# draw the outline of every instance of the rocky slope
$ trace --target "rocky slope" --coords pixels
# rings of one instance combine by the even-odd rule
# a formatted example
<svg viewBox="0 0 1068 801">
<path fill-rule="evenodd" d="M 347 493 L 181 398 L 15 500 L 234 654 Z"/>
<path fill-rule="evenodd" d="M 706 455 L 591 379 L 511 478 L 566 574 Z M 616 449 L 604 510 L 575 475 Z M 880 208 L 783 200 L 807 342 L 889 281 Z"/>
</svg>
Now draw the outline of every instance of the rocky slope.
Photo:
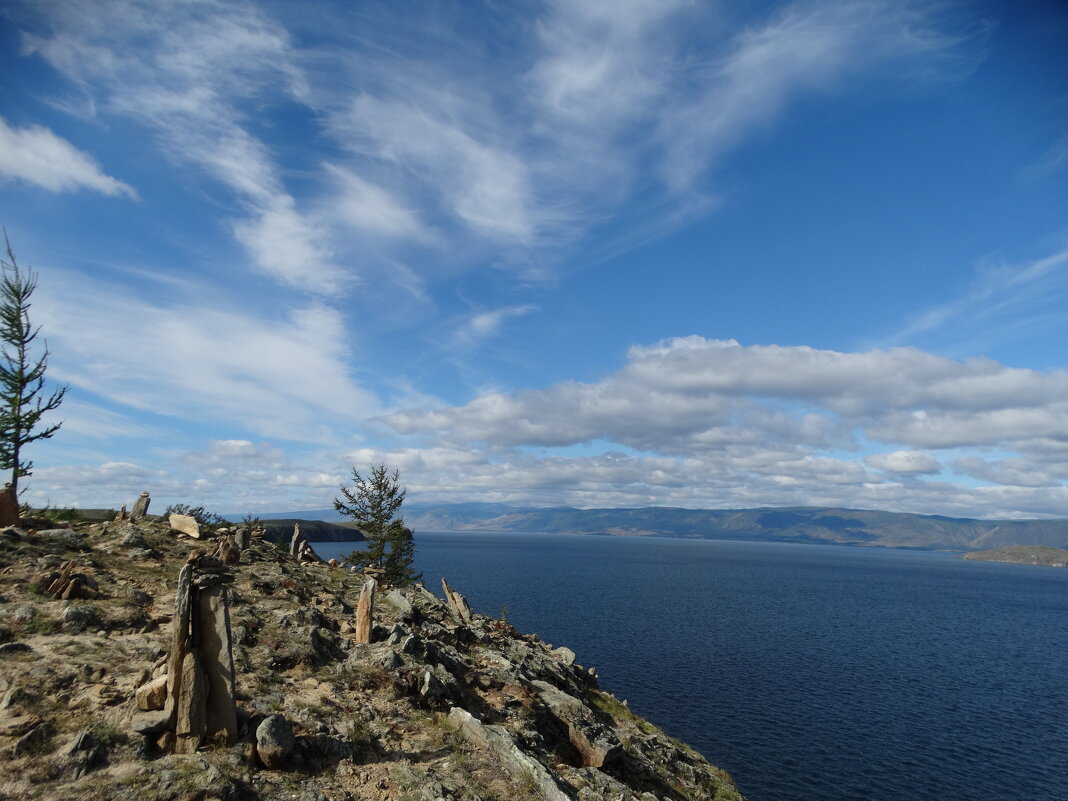
<svg viewBox="0 0 1068 801">
<path fill-rule="evenodd" d="M 366 576 L 319 563 L 300 563 L 285 550 L 243 532 L 215 558 L 216 539 L 188 539 L 161 520 L 147 519 L 56 527 L 37 519 L 0 534 L 0 799 L 224 799 L 427 801 L 654 799 L 740 799 L 730 777 L 599 689 L 594 672 L 577 664 L 573 653 L 514 631 L 506 622 L 471 613 L 459 594 L 445 602 L 421 587 L 381 591 L 372 613 Z M 204 671 L 176 643 L 197 652 L 210 678 L 232 666 L 231 679 L 210 687 L 205 735 L 203 694 L 189 700 Z M 190 637 L 186 638 L 189 593 L 201 598 Z M 358 620 L 357 606 L 372 615 Z"/>
<path fill-rule="evenodd" d="M 964 555 L 965 559 L 981 561 L 992 561 L 1045 566 L 1068 567 L 1068 550 L 1041 546 L 1028 546 L 1018 545 L 1013 546 L 969 553 Z"/>
</svg>

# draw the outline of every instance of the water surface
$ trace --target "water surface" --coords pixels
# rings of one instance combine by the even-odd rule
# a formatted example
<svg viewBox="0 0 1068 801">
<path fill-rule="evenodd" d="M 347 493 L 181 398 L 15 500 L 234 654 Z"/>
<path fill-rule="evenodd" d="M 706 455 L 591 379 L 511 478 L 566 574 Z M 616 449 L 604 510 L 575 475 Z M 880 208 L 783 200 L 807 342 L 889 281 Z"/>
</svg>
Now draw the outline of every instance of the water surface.
<svg viewBox="0 0 1068 801">
<path fill-rule="evenodd" d="M 495 616 L 507 605 L 509 620 L 518 628 L 577 651 L 580 662 L 597 667 L 604 688 L 629 701 L 631 707 L 730 772 L 750 801 L 941 800 L 948 801 L 1068 801 L 1068 570 L 959 560 L 946 554 L 793 544 L 553 535 L 417 533 L 417 564 L 430 588 L 440 594 L 440 576 L 468 597 L 474 610 Z M 352 549 L 317 543 L 316 550 L 326 558 Z"/>
</svg>

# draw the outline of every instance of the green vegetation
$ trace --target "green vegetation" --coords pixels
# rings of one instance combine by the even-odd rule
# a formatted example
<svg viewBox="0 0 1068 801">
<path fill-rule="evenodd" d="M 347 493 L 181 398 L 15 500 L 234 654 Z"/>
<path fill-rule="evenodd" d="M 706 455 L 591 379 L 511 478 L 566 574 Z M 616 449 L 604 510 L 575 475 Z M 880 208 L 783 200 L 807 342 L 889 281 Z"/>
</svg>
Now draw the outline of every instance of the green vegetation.
<svg viewBox="0 0 1068 801">
<path fill-rule="evenodd" d="M 353 482 L 351 488 L 342 484 L 340 488 L 343 500 L 336 498 L 334 504 L 337 511 L 352 518 L 366 538 L 367 548 L 355 550 L 345 557 L 345 561 L 360 567 L 373 567 L 379 569 L 386 584 L 394 586 L 410 585 L 422 578 L 411 569 L 414 559 L 414 543 L 411 530 L 405 527 L 398 513 L 406 495 L 399 482 L 399 471 L 395 469 L 391 474 L 385 465 L 371 466 L 369 474 L 365 478 L 353 467 Z"/>
<path fill-rule="evenodd" d="M 61 422 L 39 429 L 40 420 L 45 413 L 58 408 L 67 390 L 66 386 L 56 388 L 47 399 L 43 392 L 49 352 L 46 344 L 41 355 L 34 360 L 30 350 L 40 331 L 32 326 L 29 319 L 30 297 L 37 286 L 37 276 L 30 270 L 21 272 L 5 231 L 6 260 L 0 259 L 0 397 L 0 470 L 11 470 L 10 486 L 17 499 L 18 493 L 18 478 L 31 475 L 32 462 L 22 458 L 22 448 L 35 441 L 50 438 L 62 426 Z"/>
<path fill-rule="evenodd" d="M 991 561 L 1059 567 L 1068 567 L 1068 550 L 1064 549 L 1037 545 L 1016 545 L 1007 547 L 968 553 L 964 555 L 964 559 L 980 561 Z"/>
</svg>

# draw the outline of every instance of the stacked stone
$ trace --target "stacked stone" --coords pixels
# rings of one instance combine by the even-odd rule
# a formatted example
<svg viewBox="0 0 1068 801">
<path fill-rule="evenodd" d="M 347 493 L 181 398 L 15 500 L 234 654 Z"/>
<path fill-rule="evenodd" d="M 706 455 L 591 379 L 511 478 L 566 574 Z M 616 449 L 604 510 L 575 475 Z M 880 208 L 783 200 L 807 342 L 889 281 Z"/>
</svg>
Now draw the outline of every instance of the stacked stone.
<svg viewBox="0 0 1068 801">
<path fill-rule="evenodd" d="M 142 519 L 147 515 L 150 502 L 150 494 L 146 491 L 142 491 L 135 502 L 132 510 L 130 514 L 130 520 L 135 521 Z"/>
<path fill-rule="evenodd" d="M 163 732 L 156 741 L 163 750 L 178 753 L 194 753 L 207 738 L 232 743 L 237 735 L 233 649 L 229 611 L 228 586 L 233 580 L 222 559 L 195 551 L 180 573 L 173 617 L 172 649 L 167 660 L 166 675 L 152 679 L 137 691 L 137 706 L 143 710 L 164 709 Z"/>
<path fill-rule="evenodd" d="M 235 538 L 229 535 L 225 535 L 220 541 L 214 555 L 220 559 L 227 566 L 240 564 L 240 557 L 242 549 Z"/>
<path fill-rule="evenodd" d="M 301 531 L 299 522 L 294 525 L 294 531 L 291 539 L 290 548 L 290 555 L 299 563 L 324 563 L 322 559 L 317 555 L 312 547 L 304 537 Z"/>
</svg>

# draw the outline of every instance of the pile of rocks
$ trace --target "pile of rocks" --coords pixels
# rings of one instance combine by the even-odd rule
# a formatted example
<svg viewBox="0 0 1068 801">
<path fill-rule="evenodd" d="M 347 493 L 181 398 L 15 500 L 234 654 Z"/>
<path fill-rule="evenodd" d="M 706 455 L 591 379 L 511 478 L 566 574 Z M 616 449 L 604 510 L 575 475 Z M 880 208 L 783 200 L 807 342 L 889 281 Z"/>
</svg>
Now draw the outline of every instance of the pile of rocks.
<svg viewBox="0 0 1068 801">
<path fill-rule="evenodd" d="M 136 690 L 137 707 L 142 713 L 161 712 L 156 715 L 142 714 L 133 726 L 138 733 L 157 736 L 156 744 L 164 752 L 193 753 L 208 739 L 230 743 L 237 737 L 237 717 L 234 662 L 227 585 L 235 580 L 222 560 L 215 556 L 194 552 L 179 574 L 172 625 L 172 648 L 168 658 L 156 664 L 153 677 Z"/>
<path fill-rule="evenodd" d="M 300 523 L 294 525 L 289 551 L 290 555 L 300 563 L 305 564 L 311 563 L 316 564 L 320 564 L 324 562 L 315 552 L 302 533 Z"/>
</svg>

